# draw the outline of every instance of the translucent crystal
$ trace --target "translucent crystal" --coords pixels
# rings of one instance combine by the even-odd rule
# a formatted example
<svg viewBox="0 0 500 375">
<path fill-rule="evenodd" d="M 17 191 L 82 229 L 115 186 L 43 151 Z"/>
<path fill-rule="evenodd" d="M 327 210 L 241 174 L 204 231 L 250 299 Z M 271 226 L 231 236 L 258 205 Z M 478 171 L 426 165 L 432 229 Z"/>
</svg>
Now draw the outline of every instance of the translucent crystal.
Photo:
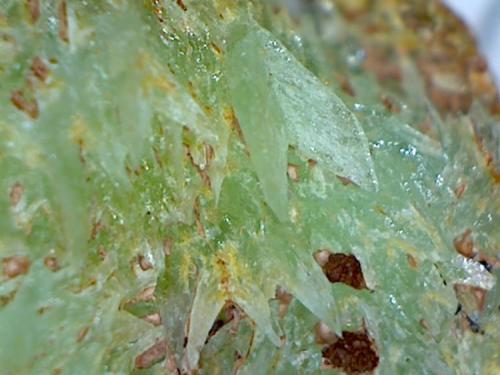
<svg viewBox="0 0 500 375">
<path fill-rule="evenodd" d="M 290 16 L 282 1 L 49 1 L 0 2 L 0 373 L 29 374 L 120 374 L 196 372 L 204 374 L 320 374 L 325 365 L 349 373 L 354 358 L 371 358 L 378 374 L 498 374 L 499 311 L 498 259 L 499 223 L 498 95 L 465 30 L 434 0 L 401 6 L 390 1 L 308 1 L 296 5 L 304 12 Z M 334 343 L 348 342 L 347 337 L 361 337 L 369 356 L 338 355 Z M 342 367 L 327 355 L 330 351 L 345 359 Z"/>
</svg>

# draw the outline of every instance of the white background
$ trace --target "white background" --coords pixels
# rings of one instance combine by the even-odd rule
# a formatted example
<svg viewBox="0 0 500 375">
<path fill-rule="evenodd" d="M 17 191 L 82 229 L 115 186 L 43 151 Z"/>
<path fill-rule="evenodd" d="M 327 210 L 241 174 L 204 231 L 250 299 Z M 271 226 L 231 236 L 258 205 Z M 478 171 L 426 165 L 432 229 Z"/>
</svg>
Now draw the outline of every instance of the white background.
<svg viewBox="0 0 500 375">
<path fill-rule="evenodd" d="M 487 59 L 490 70 L 495 80 L 497 86 L 500 90 L 500 0 L 442 0 L 454 10 L 457 15 L 467 23 L 475 36 L 483 56 Z"/>
</svg>

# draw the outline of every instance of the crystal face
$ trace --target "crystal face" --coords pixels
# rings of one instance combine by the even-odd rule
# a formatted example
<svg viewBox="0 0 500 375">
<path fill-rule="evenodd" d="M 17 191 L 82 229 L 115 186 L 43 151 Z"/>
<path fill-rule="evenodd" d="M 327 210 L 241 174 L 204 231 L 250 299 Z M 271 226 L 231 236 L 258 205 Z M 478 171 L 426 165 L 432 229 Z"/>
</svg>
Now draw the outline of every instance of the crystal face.
<svg viewBox="0 0 500 375">
<path fill-rule="evenodd" d="M 300 12 L 289 11 L 281 1 L 194 0 L 162 1 L 3 1 L 0 5 L 0 369 L 1 374 L 178 374 L 321 374 L 325 368 L 333 373 L 424 374 L 498 374 L 499 313 L 498 262 L 500 105 L 486 68 L 465 29 L 438 2 L 420 1 L 405 5 L 390 1 L 302 1 Z"/>
</svg>

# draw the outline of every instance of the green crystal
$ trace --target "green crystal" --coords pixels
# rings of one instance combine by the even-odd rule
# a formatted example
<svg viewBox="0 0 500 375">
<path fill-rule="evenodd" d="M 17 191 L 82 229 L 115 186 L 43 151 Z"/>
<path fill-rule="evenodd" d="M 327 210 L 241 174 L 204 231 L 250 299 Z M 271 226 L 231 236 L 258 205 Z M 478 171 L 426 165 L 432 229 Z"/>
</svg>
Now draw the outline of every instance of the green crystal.
<svg viewBox="0 0 500 375">
<path fill-rule="evenodd" d="M 498 177 L 499 123 L 489 91 L 470 88 L 473 102 L 454 80 L 463 76 L 424 65 L 427 52 L 414 41 L 427 36 L 408 27 L 393 33 L 382 30 L 374 37 L 364 29 L 366 20 L 374 31 L 380 18 L 396 29 L 402 21 L 427 23 L 425 13 L 438 9 L 434 1 L 405 7 L 387 1 L 371 7 L 365 1 L 310 2 L 299 15 L 290 15 L 281 2 L 221 0 L 187 1 L 0 1 L 0 287 L 0 374 L 154 374 L 198 371 L 204 374 L 322 374 L 322 347 L 314 330 L 321 321 L 334 333 L 366 331 L 376 347 L 379 374 L 494 374 L 500 372 L 499 347 L 498 227 L 500 208 Z M 344 283 L 330 283 L 314 258 L 319 250 L 354 255 L 361 265 L 366 288 L 356 289 Z M 399 56 L 385 56 L 385 66 L 371 60 L 370 48 L 383 52 L 388 40 L 397 44 Z M 291 295 L 287 305 L 276 295 L 278 287 Z M 446 26 L 449 15 L 434 15 Z M 451 90 L 448 96 L 438 96 L 442 89 Z"/>
</svg>

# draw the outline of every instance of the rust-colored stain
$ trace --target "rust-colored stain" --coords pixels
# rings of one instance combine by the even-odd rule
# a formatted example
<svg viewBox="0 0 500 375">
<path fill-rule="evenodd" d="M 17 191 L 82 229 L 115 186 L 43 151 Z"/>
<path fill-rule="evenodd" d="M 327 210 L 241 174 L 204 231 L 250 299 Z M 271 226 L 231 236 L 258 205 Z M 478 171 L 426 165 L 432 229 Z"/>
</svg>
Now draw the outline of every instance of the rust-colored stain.
<svg viewBox="0 0 500 375">
<path fill-rule="evenodd" d="M 400 108 L 398 104 L 391 98 L 390 97 L 385 95 L 381 95 L 380 98 L 381 101 L 387 111 L 394 113 L 398 113 L 400 112 Z"/>
<path fill-rule="evenodd" d="M 77 343 L 81 343 L 86 337 L 91 327 L 87 326 L 83 328 L 79 331 L 79 332 L 76 339 Z"/>
<path fill-rule="evenodd" d="M 16 290 L 15 290 L 3 295 L 0 295 L 0 308 L 4 307 L 7 305 L 14 299 L 17 292 Z"/>
<path fill-rule="evenodd" d="M 212 146 L 208 145 L 204 145 L 205 149 L 205 153 L 206 163 L 203 168 L 196 164 L 193 157 L 189 146 L 184 143 L 184 152 L 191 164 L 196 170 L 201 178 L 205 186 L 211 189 L 211 182 L 210 177 L 208 173 L 208 170 L 210 166 L 210 162 L 211 162 L 215 155 L 214 151 Z"/>
<path fill-rule="evenodd" d="M 67 5 L 65 0 L 62 0 L 59 4 L 58 10 L 59 28 L 59 36 L 61 40 L 67 43 L 69 43 L 69 28 L 67 10 Z"/>
<path fill-rule="evenodd" d="M 37 309 L 37 314 L 41 316 L 42 316 L 48 311 L 51 309 L 51 306 L 42 306 Z"/>
<path fill-rule="evenodd" d="M 222 50 L 216 43 L 212 42 L 211 41 L 210 45 L 215 54 L 218 56 L 222 54 Z"/>
<path fill-rule="evenodd" d="M 137 261 L 141 269 L 141 270 L 146 271 L 154 268 L 151 262 L 145 257 L 141 254 L 137 256 Z"/>
<path fill-rule="evenodd" d="M 312 159 L 308 159 L 307 161 L 309 169 L 310 168 L 314 168 L 318 163 L 316 160 Z"/>
<path fill-rule="evenodd" d="M 35 77 L 39 79 L 40 81 L 45 82 L 48 76 L 50 71 L 48 67 L 41 58 L 37 56 L 33 60 L 30 68 Z"/>
<path fill-rule="evenodd" d="M 164 12 L 165 11 L 160 0 L 151 0 L 150 4 L 153 11 L 157 19 L 160 23 L 165 23 Z"/>
<path fill-rule="evenodd" d="M 355 97 L 356 95 L 354 89 L 351 84 L 347 77 L 343 76 L 339 77 L 338 77 L 340 88 L 348 95 L 352 97 Z"/>
<path fill-rule="evenodd" d="M 105 260 L 105 259 L 107 255 L 106 249 L 105 249 L 104 245 L 99 245 L 98 251 L 99 257 L 102 259 L 100 260 Z"/>
<path fill-rule="evenodd" d="M 154 345 L 150 347 L 141 354 L 135 358 L 135 369 L 146 369 L 150 368 L 155 364 L 159 362 L 165 358 L 167 353 L 167 345 L 165 340 L 159 340 Z"/>
<path fill-rule="evenodd" d="M 417 260 L 411 254 L 407 254 L 407 259 L 408 263 L 411 268 L 417 268 L 418 264 Z"/>
<path fill-rule="evenodd" d="M 485 163 L 491 177 L 492 178 L 494 183 L 496 184 L 500 183 L 500 170 L 495 163 L 494 158 L 491 152 L 489 151 L 485 151 Z"/>
<path fill-rule="evenodd" d="M 53 272 L 55 272 L 59 271 L 61 267 L 60 266 L 58 261 L 56 257 L 52 256 L 48 256 L 44 258 L 44 264 L 47 268 Z"/>
<path fill-rule="evenodd" d="M 348 374 L 357 374 L 371 372 L 376 368 L 379 362 L 379 357 L 376 350 L 375 344 L 372 339 L 368 336 L 366 332 L 354 332 L 342 331 L 342 337 L 338 338 L 336 342 L 323 349 L 322 353 L 325 365 L 343 371 Z"/>
<path fill-rule="evenodd" d="M 203 238 L 207 237 L 206 236 L 204 227 L 201 218 L 201 210 L 199 197 L 198 196 L 195 200 L 194 207 L 193 206 L 195 221 L 198 235 Z"/>
<path fill-rule="evenodd" d="M 340 282 L 348 285 L 356 289 L 367 289 L 367 288 L 362 271 L 361 265 L 355 256 L 341 253 L 334 254 L 330 254 L 327 261 L 323 267 L 323 271 L 330 282 L 335 283 Z"/>
<path fill-rule="evenodd" d="M 228 271 L 226 262 L 222 259 L 218 257 L 216 260 L 215 264 L 216 264 L 219 270 L 220 274 L 220 285 L 226 294 L 230 295 L 231 294 L 229 289 L 230 275 L 229 271 Z"/>
<path fill-rule="evenodd" d="M 278 5 L 273 5 L 272 8 L 273 15 L 274 13 L 275 15 L 280 13 L 282 9 L 283 8 Z"/>
<path fill-rule="evenodd" d="M 461 181 L 454 190 L 455 197 L 460 200 L 466 191 L 468 186 L 466 181 Z"/>
<path fill-rule="evenodd" d="M 187 11 L 188 10 L 186 6 L 183 1 L 184 0 L 176 0 L 177 5 L 184 11 Z"/>
<path fill-rule="evenodd" d="M 475 254 L 474 249 L 474 244 L 472 236 L 472 230 L 468 227 L 462 234 L 458 236 L 453 240 L 453 244 L 457 252 L 464 256 L 468 258 L 472 258 Z"/>
<path fill-rule="evenodd" d="M 422 319 L 419 320 L 419 323 L 421 327 L 425 330 L 429 332 L 431 332 L 431 329 L 429 324 L 426 320 L 422 318 Z"/>
<path fill-rule="evenodd" d="M 484 139 L 480 133 L 475 123 L 474 122 L 472 127 L 474 136 L 474 140 L 479 151 L 483 156 L 485 165 L 494 183 L 500 183 L 500 170 L 498 164 L 500 161 L 495 162 L 495 159 L 492 153 L 488 148 L 485 143 Z"/>
<path fill-rule="evenodd" d="M 358 186 L 352 180 L 344 176 L 336 175 L 337 179 L 339 180 L 342 185 L 346 186 L 351 185 L 353 185 Z"/>
<path fill-rule="evenodd" d="M 30 100 L 26 99 L 24 92 L 21 90 L 15 90 L 11 95 L 11 101 L 14 106 L 19 110 L 25 113 L 33 119 L 36 119 L 39 115 L 38 103 L 34 97 Z"/>
<path fill-rule="evenodd" d="M 213 337 L 215 336 L 220 329 L 230 322 L 234 322 L 239 323 L 239 318 L 241 314 L 239 307 L 229 300 L 222 309 L 217 318 L 210 329 L 206 339 L 205 344 Z"/>
<path fill-rule="evenodd" d="M 230 126 L 231 130 L 235 132 L 242 143 L 246 144 L 242 130 L 238 119 L 237 118 L 233 107 L 229 107 L 224 110 L 224 112 L 223 116 L 226 122 Z"/>
<path fill-rule="evenodd" d="M 278 286 L 276 290 L 276 298 L 279 302 L 280 306 L 279 307 L 279 315 L 282 320 L 286 314 L 288 310 L 289 305 L 293 299 L 293 295 L 287 292 L 283 287 L 279 286 Z"/>
<path fill-rule="evenodd" d="M 41 13 L 40 10 L 40 0 L 26 0 L 26 7 L 30 17 L 30 21 L 33 23 L 37 22 L 39 18 Z"/>
<path fill-rule="evenodd" d="M 26 274 L 28 272 L 31 265 L 31 262 L 27 256 L 14 255 L 16 256 L 12 256 L 4 258 L 2 260 L 3 275 L 9 278 L 14 278 L 20 275 Z"/>
<path fill-rule="evenodd" d="M 99 234 L 104 228 L 105 227 L 103 223 L 99 220 L 98 220 L 93 223 L 93 224 L 90 237 L 92 239 L 90 240 L 95 240 Z"/>
<path fill-rule="evenodd" d="M 205 155 L 207 163 L 207 168 L 209 167 L 211 162 L 215 157 L 215 153 L 214 149 L 211 145 L 207 144 L 204 145 L 205 149 Z"/>
</svg>

